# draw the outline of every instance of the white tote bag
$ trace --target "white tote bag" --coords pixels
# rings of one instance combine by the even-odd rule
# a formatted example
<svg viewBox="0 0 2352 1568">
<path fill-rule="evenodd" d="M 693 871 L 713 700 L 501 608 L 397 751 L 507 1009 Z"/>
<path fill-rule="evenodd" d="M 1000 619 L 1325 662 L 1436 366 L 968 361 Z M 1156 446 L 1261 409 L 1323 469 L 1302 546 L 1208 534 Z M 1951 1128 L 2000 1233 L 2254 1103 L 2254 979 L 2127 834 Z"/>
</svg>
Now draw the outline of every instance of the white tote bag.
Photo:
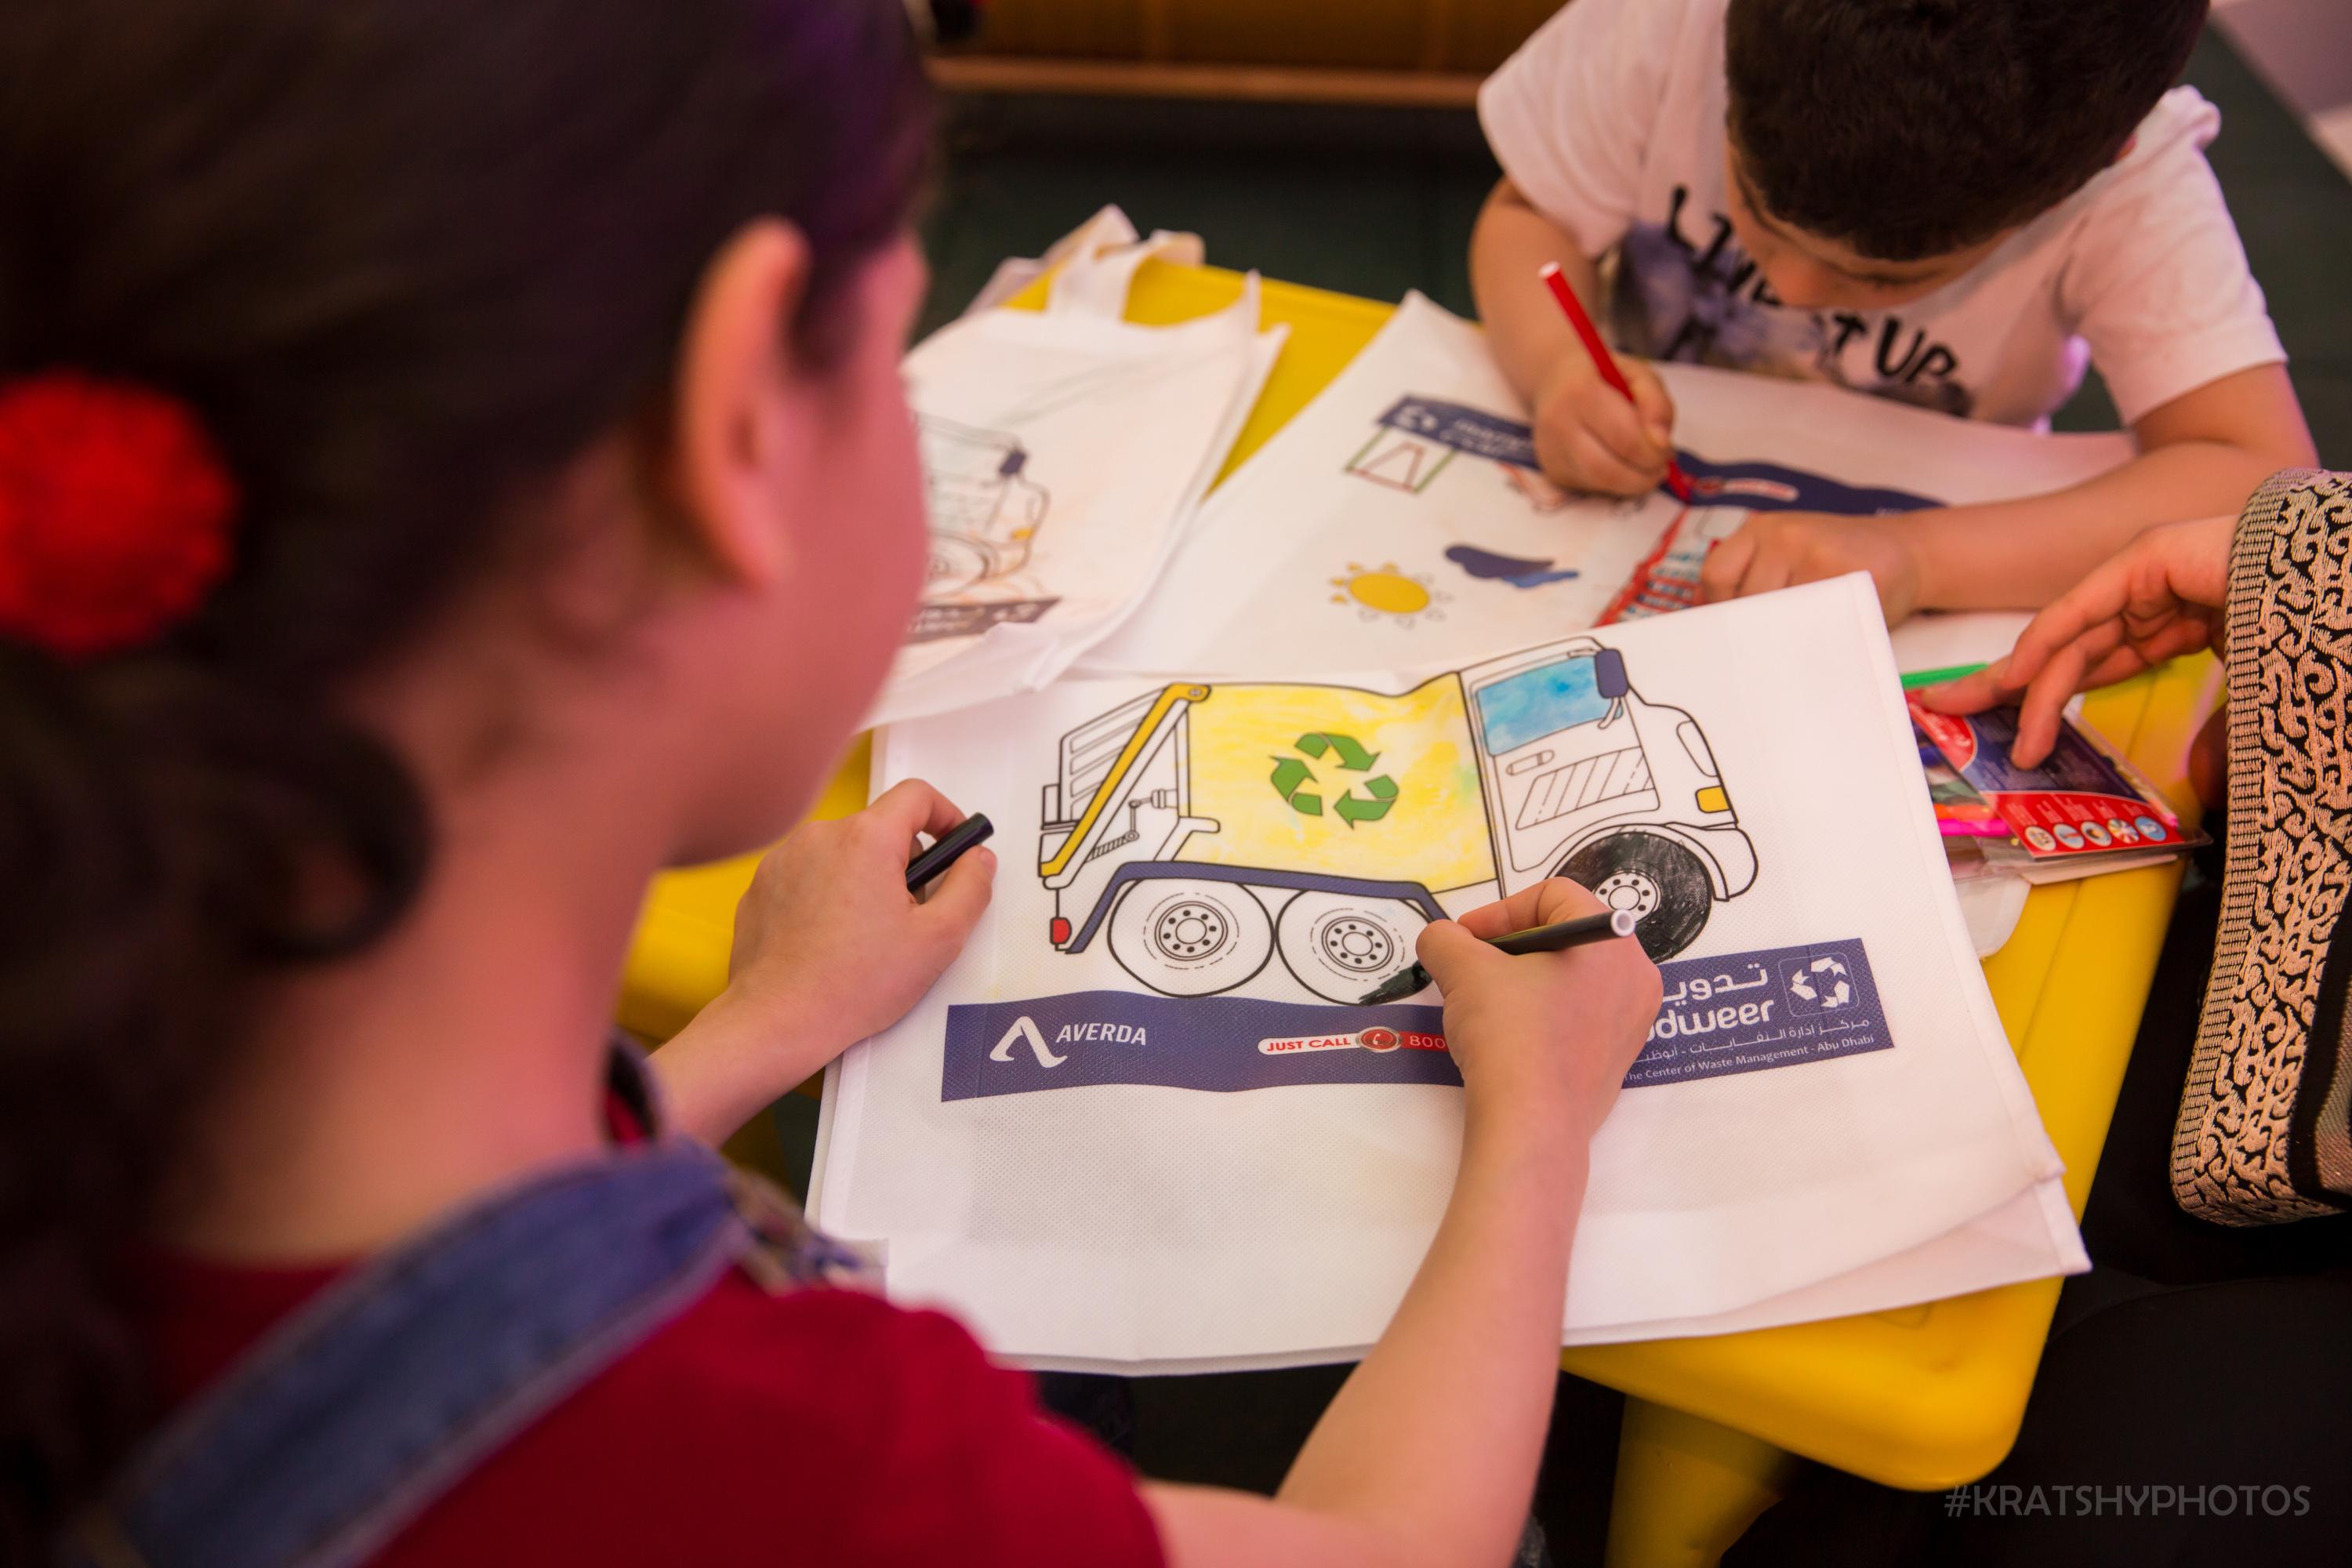
<svg viewBox="0 0 2352 1568">
<path fill-rule="evenodd" d="M 1087 673 L 1389 668 L 1409 662 L 1455 661 L 1640 613 L 1689 592 L 1704 549 L 1763 508 L 1871 515 L 1930 504 L 1990 501 L 2063 488 L 2129 458 L 2128 437 L 2046 435 L 1951 418 L 1841 389 L 1681 364 L 1656 367 L 1679 408 L 1675 439 L 1699 495 L 1690 507 L 1662 491 L 1633 500 L 1566 496 L 1535 472 L 1525 405 L 1496 368 L 1480 329 L 1414 294 L 1329 387 L 1217 490 L 1148 605 L 1081 662 Z M 2006 653 L 2023 616 L 1917 616 L 1894 635 L 1902 669 L 1930 670 Z"/>
<path fill-rule="evenodd" d="M 2052 1150 L 2000 1029 L 1954 901 L 1874 595 L 1860 576 L 1480 657 L 1345 678 L 1317 670 L 1083 681 L 886 732 L 875 787 L 919 774 L 998 822 L 1002 864 L 993 903 L 961 960 L 902 1024 L 846 1055 L 829 1074 L 813 1207 L 819 1224 L 879 1256 L 892 1294 L 963 1312 L 998 1352 L 1041 1366 L 1198 1370 L 1344 1359 L 1379 1336 L 1433 1233 L 1458 1158 L 1461 1100 L 1433 993 L 1378 1009 L 1353 1004 L 1407 962 L 1421 924 L 1562 872 L 1635 911 L 1664 973 L 1666 1005 L 1594 1150 L 1562 1338 L 1576 1342 L 1741 1328 L 1903 1303 L 2083 1267 Z"/>
<path fill-rule="evenodd" d="M 1126 616 L 1155 578 L 1231 448 L 1281 345 L 1281 333 L 1258 331 L 1258 283 L 1254 274 L 1230 309 L 1172 327 L 1145 327 L 1121 320 L 1134 272 L 1150 256 L 1198 262 L 1198 238 L 1162 233 L 1139 243 L 1123 216 L 1109 208 L 1080 233 L 1042 311 L 989 308 L 961 318 L 919 345 L 905 361 L 929 494 L 931 543 L 925 598 L 870 722 L 877 723 L 952 709 L 1046 684 Z"/>
</svg>

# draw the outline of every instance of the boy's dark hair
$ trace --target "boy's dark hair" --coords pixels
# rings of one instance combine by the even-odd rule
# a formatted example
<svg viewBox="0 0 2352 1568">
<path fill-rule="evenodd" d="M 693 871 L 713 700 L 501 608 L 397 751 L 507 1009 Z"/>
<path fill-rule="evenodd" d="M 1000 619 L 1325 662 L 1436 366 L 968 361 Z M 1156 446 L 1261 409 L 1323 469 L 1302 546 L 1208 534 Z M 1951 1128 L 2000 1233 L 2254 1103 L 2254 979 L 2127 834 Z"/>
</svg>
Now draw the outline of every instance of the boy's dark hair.
<svg viewBox="0 0 2352 1568">
<path fill-rule="evenodd" d="M 1753 193 L 1771 217 L 1879 260 L 1907 261 L 1939 256 L 1979 243 L 2056 205 L 2115 160 L 2137 124 L 2180 73 L 2207 13 L 2207 0 L 1730 0 L 1726 22 L 1730 133 Z"/>
<path fill-rule="evenodd" d="M 0 7 L 0 379 L 64 367 L 172 392 L 202 416 L 245 494 L 233 574 L 194 621 L 157 647 L 76 664 L 0 637 L 0 1563 L 47 1561 L 47 1540 L 101 1487 L 155 1410 L 127 1294 L 126 1259 L 156 1220 L 169 1173 L 187 1171 L 191 1122 L 235 1048 L 239 990 L 260 972 L 347 954 L 396 922 L 425 877 L 433 833 L 417 785 L 386 746 L 338 716 L 334 693 L 415 639 L 470 582 L 533 548 L 527 497 L 601 437 L 627 429 L 657 442 L 680 331 L 708 264 L 730 233 L 766 215 L 797 224 L 814 257 L 796 349 L 819 365 L 840 342 L 849 279 L 902 229 L 928 155 L 927 92 L 901 0 L 9 0 Z M 296 892 L 350 888 L 352 906 L 329 926 Z"/>
</svg>

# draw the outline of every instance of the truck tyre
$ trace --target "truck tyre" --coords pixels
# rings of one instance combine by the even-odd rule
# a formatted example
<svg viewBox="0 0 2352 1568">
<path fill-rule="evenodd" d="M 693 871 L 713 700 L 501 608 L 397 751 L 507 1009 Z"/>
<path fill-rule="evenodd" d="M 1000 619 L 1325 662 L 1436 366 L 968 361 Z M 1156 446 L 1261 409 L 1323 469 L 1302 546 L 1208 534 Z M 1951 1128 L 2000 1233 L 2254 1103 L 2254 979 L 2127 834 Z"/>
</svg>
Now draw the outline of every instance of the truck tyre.
<svg viewBox="0 0 2352 1568">
<path fill-rule="evenodd" d="M 935 533 L 931 536 L 924 594 L 930 598 L 946 597 L 961 592 L 990 577 L 996 564 L 992 550 L 967 534 Z"/>
<path fill-rule="evenodd" d="M 1266 963 L 1274 946 L 1274 922 L 1264 908 L 1244 888 L 1223 882 L 1153 879 L 1137 883 L 1122 893 L 1108 921 L 1108 938 L 1114 958 L 1137 980 L 1161 994 L 1181 997 L 1207 996 L 1232 989 L 1254 977 Z"/>
<path fill-rule="evenodd" d="M 1696 855 L 1681 845 L 1655 834 L 1626 829 L 1585 846 L 1568 857 L 1556 872 L 1582 885 L 1612 908 L 1631 910 L 1640 920 L 1635 933 L 1652 962 L 1663 962 L 1685 949 L 1704 929 L 1711 910 L 1713 889 L 1705 867 Z"/>
<path fill-rule="evenodd" d="M 1277 945 L 1286 966 L 1307 989 L 1328 1001 L 1351 1005 L 1414 962 L 1416 939 L 1427 921 L 1418 910 L 1399 901 L 1307 889 L 1298 893 L 1281 911 L 1276 929 Z"/>
</svg>

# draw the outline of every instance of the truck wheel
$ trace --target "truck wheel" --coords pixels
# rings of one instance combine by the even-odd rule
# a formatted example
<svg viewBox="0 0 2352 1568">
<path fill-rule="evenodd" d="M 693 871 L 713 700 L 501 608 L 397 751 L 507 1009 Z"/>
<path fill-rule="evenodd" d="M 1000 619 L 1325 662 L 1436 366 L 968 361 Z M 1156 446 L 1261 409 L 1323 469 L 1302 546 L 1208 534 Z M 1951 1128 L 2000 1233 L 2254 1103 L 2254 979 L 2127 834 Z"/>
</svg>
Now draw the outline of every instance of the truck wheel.
<svg viewBox="0 0 2352 1568">
<path fill-rule="evenodd" d="M 1108 922 L 1108 940 L 1115 959 L 1136 979 L 1161 994 L 1182 997 L 1214 994 L 1244 984 L 1265 965 L 1274 946 L 1273 920 L 1248 891 L 1232 884 L 1170 879 L 1139 882 L 1122 894 Z"/>
<path fill-rule="evenodd" d="M 925 586 L 926 596 L 933 598 L 950 596 L 977 584 L 992 574 L 995 563 L 993 554 L 985 545 L 967 535 L 935 533 L 931 536 Z"/>
<path fill-rule="evenodd" d="M 1640 920 L 1635 933 L 1652 962 L 1663 962 L 1685 949 L 1704 929 L 1712 909 L 1713 889 L 1704 865 L 1691 850 L 1656 834 L 1623 830 L 1577 850 L 1563 862 L 1557 874 L 1579 882 L 1612 908 L 1632 910 Z"/>
<path fill-rule="evenodd" d="M 1350 1005 L 1414 962 L 1415 942 L 1426 921 L 1418 910 L 1399 901 L 1302 890 L 1283 909 L 1276 928 L 1276 941 L 1286 966 L 1307 989 L 1326 1000 Z"/>
</svg>

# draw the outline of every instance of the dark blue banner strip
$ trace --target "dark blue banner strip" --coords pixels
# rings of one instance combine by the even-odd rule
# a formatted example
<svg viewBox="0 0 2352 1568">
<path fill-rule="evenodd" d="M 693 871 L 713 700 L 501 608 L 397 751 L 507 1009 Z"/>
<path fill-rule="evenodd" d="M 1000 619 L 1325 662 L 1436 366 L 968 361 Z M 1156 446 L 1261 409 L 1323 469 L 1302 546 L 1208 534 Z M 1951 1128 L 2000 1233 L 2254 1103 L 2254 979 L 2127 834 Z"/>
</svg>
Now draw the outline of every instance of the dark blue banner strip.
<svg viewBox="0 0 2352 1568">
<path fill-rule="evenodd" d="M 1129 1084 L 1226 1092 L 1303 1084 L 1461 1082 L 1444 1044 L 1442 1008 L 1425 1005 L 1347 1007 L 1227 997 L 1177 999 L 1149 994 L 1097 991 L 1012 1002 L 950 1006 L 940 1094 L 947 1100 L 1102 1084 Z M 1663 964 L 1665 1003 L 1626 1081 L 1628 1087 L 1685 1081 L 1880 1050 L 1892 1044 L 1861 942 L 1844 940 Z"/>
<path fill-rule="evenodd" d="M 1867 957 L 1860 940 L 1848 939 L 1701 959 L 1672 961 L 1661 966 L 1664 995 L 1660 1014 L 1624 1082 L 1629 1088 L 1717 1077 L 1880 1050 L 1892 1046 Z"/>
<path fill-rule="evenodd" d="M 1862 517 L 1903 512 L 1943 505 L 1936 500 L 1892 489 L 1849 485 L 1811 472 L 1766 462 L 1712 462 L 1685 449 L 1676 448 L 1676 460 L 1694 488 L 1694 504 L 1743 508 L 1761 511 L 1798 510 Z M 1531 470 L 1538 469 L 1530 426 L 1479 409 L 1435 399 L 1407 395 L 1378 418 L 1379 425 L 1460 451 Z"/>
<path fill-rule="evenodd" d="M 1177 999 L 1151 994 L 1098 991 L 1005 1003 L 950 1006 L 942 1088 L 944 1100 L 1111 1082 L 1231 1092 L 1294 1084 L 1390 1082 L 1460 1083 L 1442 1040 L 1442 1010 L 1432 1006 L 1347 1007 L 1223 997 Z"/>
</svg>

